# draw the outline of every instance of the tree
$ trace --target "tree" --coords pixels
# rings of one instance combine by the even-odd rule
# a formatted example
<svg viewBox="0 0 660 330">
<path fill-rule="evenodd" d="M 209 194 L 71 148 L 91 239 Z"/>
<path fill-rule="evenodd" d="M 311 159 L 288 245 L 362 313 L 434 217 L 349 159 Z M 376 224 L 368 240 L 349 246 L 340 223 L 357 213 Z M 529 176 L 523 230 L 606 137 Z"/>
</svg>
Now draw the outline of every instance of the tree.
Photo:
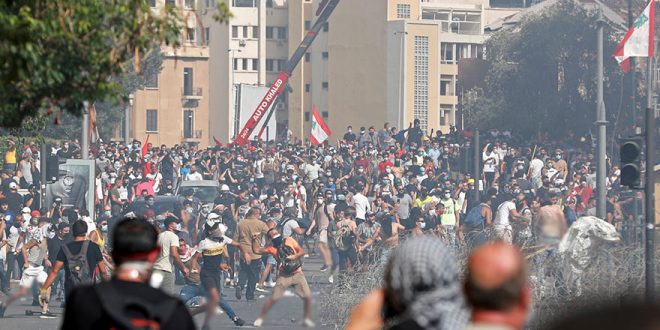
<svg viewBox="0 0 660 330">
<path fill-rule="evenodd" d="M 496 32 L 486 43 L 487 56 L 490 66 L 486 79 L 486 88 L 465 104 L 467 125 L 482 129 L 496 128 L 507 129 L 529 136 L 544 132 L 556 135 L 564 135 L 570 131 L 584 133 L 592 127 L 595 120 L 596 84 L 596 12 L 587 10 L 572 0 L 562 0 L 538 14 L 525 17 L 517 27 Z M 620 37 L 609 25 L 604 28 L 605 72 L 605 102 L 611 114 L 620 103 L 622 74 L 615 61 L 609 57 Z"/>
<path fill-rule="evenodd" d="M 148 1 L 122 0 L 12 0 L 0 2 L 0 114 L 0 127 L 19 127 L 26 116 L 34 117 L 45 110 L 49 113 L 60 110 L 76 115 L 81 114 L 83 101 L 101 101 L 116 102 L 123 97 L 121 79 L 116 79 L 130 70 L 129 63 L 139 64 L 147 51 L 158 45 L 179 46 L 181 20 L 176 7 L 165 5 L 160 13 L 153 13 Z M 225 2 L 218 1 L 216 20 L 224 23 L 231 15 Z"/>
</svg>

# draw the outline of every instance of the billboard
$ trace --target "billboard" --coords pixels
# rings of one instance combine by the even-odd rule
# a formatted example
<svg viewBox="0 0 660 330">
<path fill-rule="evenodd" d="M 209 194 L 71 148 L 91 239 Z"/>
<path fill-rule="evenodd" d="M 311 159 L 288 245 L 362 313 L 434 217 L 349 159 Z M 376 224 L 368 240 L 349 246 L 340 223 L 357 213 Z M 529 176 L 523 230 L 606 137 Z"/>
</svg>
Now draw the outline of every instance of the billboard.
<svg viewBox="0 0 660 330">
<path fill-rule="evenodd" d="M 238 100 L 239 128 L 244 127 L 246 123 L 253 115 L 255 110 L 259 105 L 261 101 L 269 90 L 268 87 L 257 86 L 244 84 L 237 85 L 238 91 Z M 261 137 L 262 140 L 273 141 L 276 137 L 276 126 L 277 128 L 276 114 L 273 114 Z M 263 117 L 256 127 L 251 133 L 248 140 L 253 140 L 258 134 L 264 122 L 268 112 L 263 113 Z"/>
<path fill-rule="evenodd" d="M 95 200 L 94 195 L 95 173 L 95 164 L 94 160 L 67 159 L 66 163 L 59 164 L 59 176 L 55 182 L 47 184 L 45 205 L 50 207 L 56 197 L 62 198 L 62 205 L 63 209 L 76 207 L 81 210 L 85 209 L 89 210 L 93 220 L 94 218 L 94 206 Z"/>
</svg>

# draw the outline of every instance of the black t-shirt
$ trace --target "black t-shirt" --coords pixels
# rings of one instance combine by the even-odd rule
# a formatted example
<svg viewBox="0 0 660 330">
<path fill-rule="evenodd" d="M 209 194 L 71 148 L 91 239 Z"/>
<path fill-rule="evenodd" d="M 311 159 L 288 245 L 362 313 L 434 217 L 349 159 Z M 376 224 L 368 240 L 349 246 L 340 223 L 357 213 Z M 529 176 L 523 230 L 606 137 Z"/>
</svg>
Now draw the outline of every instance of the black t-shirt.
<svg viewBox="0 0 660 330">
<path fill-rule="evenodd" d="M 89 273 L 92 274 L 94 269 L 103 259 L 101 251 L 98 245 L 90 241 L 87 251 L 87 261 L 89 268 Z M 56 261 L 61 261 L 65 264 L 63 267 L 65 271 L 65 287 L 73 289 L 73 286 L 68 282 L 71 275 L 68 268 L 68 262 L 65 254 L 64 253 L 63 248 L 61 248 L 57 255 Z M 73 256 L 80 254 L 84 241 L 74 241 L 67 244 L 66 245 Z"/>
<path fill-rule="evenodd" d="M 63 244 L 66 244 L 70 242 L 65 237 L 64 241 L 57 236 L 54 237 L 47 240 L 48 250 L 48 258 L 50 262 L 54 265 L 56 258 L 58 255 Z"/>
<path fill-rule="evenodd" d="M 67 299 L 64 318 L 61 329 L 121 329 L 108 315 L 103 309 L 100 298 L 92 286 L 82 286 L 75 289 Z M 159 326 L 161 330 L 192 330 L 196 328 L 190 314 L 182 302 L 160 290 L 151 287 L 145 283 L 129 282 L 112 280 L 112 284 L 115 291 L 120 297 L 136 297 L 150 303 L 159 304 L 169 300 L 176 301 L 176 307 L 167 321 Z M 139 311 L 135 310 L 130 310 L 128 316 L 138 319 L 146 316 Z"/>
<path fill-rule="evenodd" d="M 216 206 L 221 204 L 226 206 L 227 207 L 231 207 L 232 204 L 234 204 L 235 200 L 233 196 L 231 194 L 227 193 L 222 193 L 213 201 Z"/>
<path fill-rule="evenodd" d="M 7 202 L 9 210 L 13 211 L 15 214 L 19 214 L 21 212 L 23 203 L 23 197 L 19 194 L 16 192 L 8 192 L 10 193 L 6 194 L 5 201 Z"/>
</svg>

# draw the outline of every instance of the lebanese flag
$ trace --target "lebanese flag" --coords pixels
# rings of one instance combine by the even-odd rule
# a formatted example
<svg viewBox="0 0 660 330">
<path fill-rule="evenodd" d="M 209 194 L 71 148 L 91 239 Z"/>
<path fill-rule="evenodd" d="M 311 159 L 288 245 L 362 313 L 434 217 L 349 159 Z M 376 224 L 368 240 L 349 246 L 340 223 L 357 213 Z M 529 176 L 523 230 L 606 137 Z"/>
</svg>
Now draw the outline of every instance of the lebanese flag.
<svg viewBox="0 0 660 330">
<path fill-rule="evenodd" d="M 622 41 L 618 45 L 613 55 L 625 73 L 629 71 L 629 57 L 650 57 L 654 56 L 654 24 L 655 0 L 651 0 L 639 17 L 635 20 Z"/>
<path fill-rule="evenodd" d="M 146 140 L 142 147 L 141 152 L 141 156 L 143 157 L 148 153 L 149 145 L 149 139 L 150 135 L 148 134 L 146 138 Z"/>
<path fill-rule="evenodd" d="M 315 145 L 319 145 L 323 143 L 332 133 L 328 126 L 323 120 L 321 116 L 318 111 L 316 106 L 314 106 L 313 109 L 312 127 L 311 129 L 310 138 L 311 142 Z"/>
</svg>

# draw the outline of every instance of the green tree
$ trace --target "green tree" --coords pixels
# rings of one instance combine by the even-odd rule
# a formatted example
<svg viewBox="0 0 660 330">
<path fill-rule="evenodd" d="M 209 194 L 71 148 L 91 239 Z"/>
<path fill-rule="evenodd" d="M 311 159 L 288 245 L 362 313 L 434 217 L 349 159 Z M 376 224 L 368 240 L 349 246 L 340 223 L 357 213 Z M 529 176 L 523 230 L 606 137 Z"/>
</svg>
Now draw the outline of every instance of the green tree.
<svg viewBox="0 0 660 330">
<path fill-rule="evenodd" d="M 147 51 L 158 45 L 179 46 L 180 40 L 181 15 L 174 6 L 166 6 L 158 13 L 153 13 L 148 1 L 122 0 L 12 0 L 0 2 L 0 107 L 0 127 L 19 127 L 26 116 L 34 117 L 41 112 L 51 113 L 60 110 L 76 115 L 81 114 L 83 101 L 111 102 L 115 103 L 126 96 L 120 77 L 131 70 L 130 63 L 139 64 Z M 214 17 L 222 23 L 232 16 L 225 1 L 218 0 L 218 10 Z"/>
<path fill-rule="evenodd" d="M 496 32 L 486 43 L 487 55 L 490 66 L 486 79 L 486 88 L 482 91 L 475 91 L 474 97 L 465 102 L 466 118 L 469 127 L 509 129 L 528 136 L 543 132 L 558 135 L 565 134 L 569 131 L 584 133 L 592 127 L 595 119 L 596 85 L 596 12 L 587 10 L 572 0 L 562 0 L 538 14 L 526 16 L 517 27 Z M 605 103 L 610 113 L 620 104 L 622 74 L 616 63 L 610 56 L 620 36 L 610 25 L 604 28 L 605 72 Z"/>
</svg>

